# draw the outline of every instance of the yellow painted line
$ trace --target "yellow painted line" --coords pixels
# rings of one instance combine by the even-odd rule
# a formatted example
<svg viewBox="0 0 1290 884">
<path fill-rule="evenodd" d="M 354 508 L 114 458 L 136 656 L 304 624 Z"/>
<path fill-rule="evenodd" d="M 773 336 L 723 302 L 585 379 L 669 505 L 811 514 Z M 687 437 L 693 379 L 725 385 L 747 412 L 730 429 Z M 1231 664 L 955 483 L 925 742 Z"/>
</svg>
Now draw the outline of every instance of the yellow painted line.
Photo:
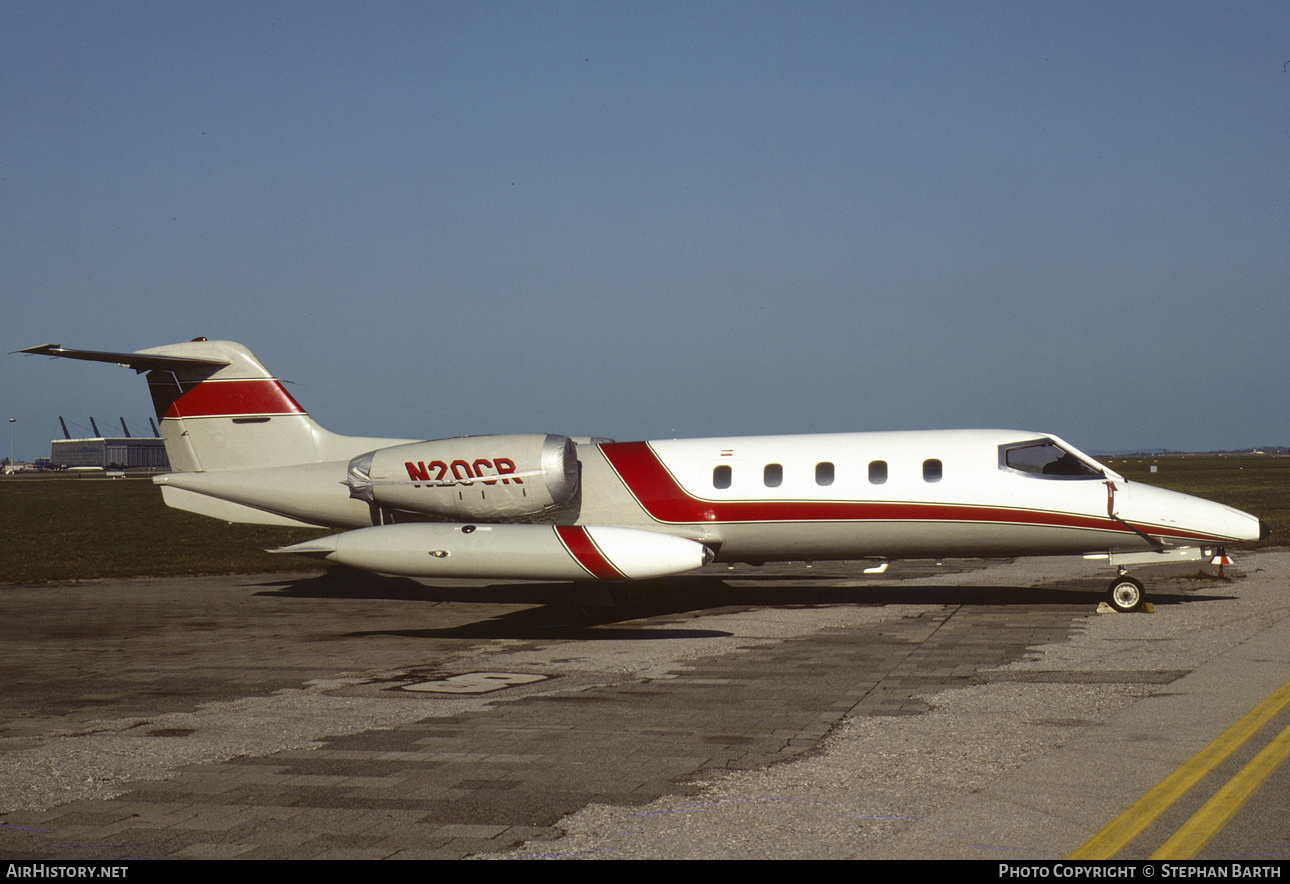
<svg viewBox="0 0 1290 884">
<path fill-rule="evenodd" d="M 1290 725 L 1282 732 L 1221 789 L 1168 840 L 1149 858 L 1156 860 L 1191 860 L 1222 829 L 1253 794 L 1290 756 Z"/>
<path fill-rule="evenodd" d="M 1247 741 L 1290 703 L 1290 682 L 1287 682 L 1207 746 L 1153 788 L 1069 856 L 1070 860 L 1111 859 L 1198 782 Z"/>
</svg>

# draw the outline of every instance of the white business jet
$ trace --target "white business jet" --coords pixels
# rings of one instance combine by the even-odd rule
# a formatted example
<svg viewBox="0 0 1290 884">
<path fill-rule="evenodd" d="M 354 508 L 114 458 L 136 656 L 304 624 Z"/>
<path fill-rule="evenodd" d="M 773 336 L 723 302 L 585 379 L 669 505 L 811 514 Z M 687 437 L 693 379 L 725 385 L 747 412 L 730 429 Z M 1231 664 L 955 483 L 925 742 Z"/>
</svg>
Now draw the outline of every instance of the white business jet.
<svg viewBox="0 0 1290 884">
<path fill-rule="evenodd" d="M 19 352 L 119 364 L 146 374 L 172 471 L 156 477 L 167 505 L 231 522 L 345 528 L 344 532 L 278 549 L 382 573 L 411 576 L 626 581 L 680 574 L 708 563 L 875 559 L 879 571 L 892 559 L 1074 555 L 1103 559 L 1116 572 L 1107 599 L 1119 611 L 1137 610 L 1144 598 L 1143 584 L 1127 574 L 1130 566 L 1204 559 L 1228 546 L 1267 538 L 1266 523 L 1231 507 L 1127 480 L 1056 437 L 1045 433 L 1002 430 L 855 433 L 626 442 L 545 434 L 473 436 L 427 441 L 339 436 L 317 425 L 271 373 L 241 344 L 200 339 L 128 353 L 74 350 L 46 344 Z"/>
</svg>

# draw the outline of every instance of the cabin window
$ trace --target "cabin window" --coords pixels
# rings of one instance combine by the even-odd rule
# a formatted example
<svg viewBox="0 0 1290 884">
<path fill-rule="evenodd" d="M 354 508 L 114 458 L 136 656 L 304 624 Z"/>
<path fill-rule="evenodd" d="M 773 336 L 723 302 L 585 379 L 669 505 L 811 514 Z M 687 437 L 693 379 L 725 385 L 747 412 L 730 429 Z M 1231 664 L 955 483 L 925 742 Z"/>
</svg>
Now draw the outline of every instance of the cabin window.
<svg viewBox="0 0 1290 884">
<path fill-rule="evenodd" d="M 765 465 L 763 473 L 764 483 L 766 487 L 779 487 L 783 481 L 783 468 L 781 464 L 775 463 Z"/>
<path fill-rule="evenodd" d="M 832 462 L 819 462 L 815 468 L 815 480 L 817 485 L 822 486 L 828 486 L 833 483 L 835 474 L 834 465 Z"/>
<path fill-rule="evenodd" d="M 1103 478 L 1103 473 L 1048 439 L 1031 442 L 1000 446 L 1000 466 L 1031 475 L 1056 478 Z"/>
<path fill-rule="evenodd" d="M 943 466 L 941 460 L 937 459 L 928 459 L 923 462 L 923 477 L 925 481 L 930 483 L 939 482 L 943 476 Z"/>
<path fill-rule="evenodd" d="M 883 484 L 887 481 L 888 475 L 888 466 L 886 461 L 880 460 L 869 462 L 868 471 L 868 479 L 871 484 Z"/>
<path fill-rule="evenodd" d="M 713 471 L 713 486 L 717 489 L 727 489 L 731 487 L 732 479 L 732 468 L 728 465 L 717 465 Z"/>
</svg>

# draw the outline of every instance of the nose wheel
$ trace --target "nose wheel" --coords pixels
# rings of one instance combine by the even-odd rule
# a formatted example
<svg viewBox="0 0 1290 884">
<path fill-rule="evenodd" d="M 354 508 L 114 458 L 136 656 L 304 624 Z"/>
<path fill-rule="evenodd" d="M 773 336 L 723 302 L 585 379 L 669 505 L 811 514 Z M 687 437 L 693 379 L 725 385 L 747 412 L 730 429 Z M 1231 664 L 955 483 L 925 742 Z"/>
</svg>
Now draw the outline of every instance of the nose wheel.
<svg viewBox="0 0 1290 884">
<path fill-rule="evenodd" d="M 1128 613 L 1138 610 L 1144 601 L 1145 595 L 1143 584 L 1136 579 L 1121 574 L 1110 585 L 1108 591 L 1108 604 L 1118 612 Z"/>
</svg>

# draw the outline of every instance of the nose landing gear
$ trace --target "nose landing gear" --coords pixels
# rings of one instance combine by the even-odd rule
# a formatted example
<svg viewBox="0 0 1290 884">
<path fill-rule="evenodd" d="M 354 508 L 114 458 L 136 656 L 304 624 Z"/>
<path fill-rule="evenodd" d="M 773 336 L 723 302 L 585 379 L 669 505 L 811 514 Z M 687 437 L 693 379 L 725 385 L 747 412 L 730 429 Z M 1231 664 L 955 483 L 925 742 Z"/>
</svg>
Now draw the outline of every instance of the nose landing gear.
<svg viewBox="0 0 1290 884">
<path fill-rule="evenodd" d="M 1112 581 L 1108 589 L 1108 602 L 1116 611 L 1126 613 L 1137 611 L 1142 605 L 1145 598 L 1145 593 L 1143 585 L 1139 580 L 1122 574 Z"/>
</svg>

